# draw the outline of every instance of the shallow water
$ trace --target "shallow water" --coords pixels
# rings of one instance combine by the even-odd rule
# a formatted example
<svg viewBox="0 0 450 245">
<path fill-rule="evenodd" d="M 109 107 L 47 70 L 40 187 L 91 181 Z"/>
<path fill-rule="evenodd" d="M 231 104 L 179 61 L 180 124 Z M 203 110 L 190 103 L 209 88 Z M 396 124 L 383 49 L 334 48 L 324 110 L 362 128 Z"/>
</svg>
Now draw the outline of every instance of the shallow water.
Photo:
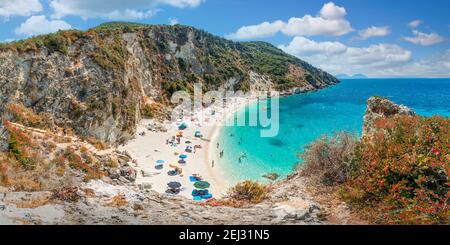
<svg viewBox="0 0 450 245">
<path fill-rule="evenodd" d="M 386 97 L 398 104 L 403 104 L 413 109 L 420 115 L 429 116 L 435 115 L 450 116 L 450 79 L 362 79 L 358 80 L 344 80 L 336 86 L 316 92 L 285 97 L 280 99 L 280 130 L 278 136 L 271 138 L 260 138 L 260 127 L 242 126 L 226 127 L 222 128 L 217 139 L 220 144 L 219 151 L 224 150 L 224 155 L 216 164 L 221 171 L 224 178 L 232 183 L 247 179 L 257 180 L 263 182 L 267 181 L 262 175 L 273 172 L 285 176 L 290 173 L 295 165 L 302 160 L 297 155 L 302 152 L 305 146 L 309 144 L 322 135 L 344 130 L 357 134 L 361 134 L 364 113 L 367 99 L 374 95 Z M 241 115 L 248 115 L 249 107 L 236 112 Z M 249 105 L 255 107 L 257 103 Z"/>
</svg>

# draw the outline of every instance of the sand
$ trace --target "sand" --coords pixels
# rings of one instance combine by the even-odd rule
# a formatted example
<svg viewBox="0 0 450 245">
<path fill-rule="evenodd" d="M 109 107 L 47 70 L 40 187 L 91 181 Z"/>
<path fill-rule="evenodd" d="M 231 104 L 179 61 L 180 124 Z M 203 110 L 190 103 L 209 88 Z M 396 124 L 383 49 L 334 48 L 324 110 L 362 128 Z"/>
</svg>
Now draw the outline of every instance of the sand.
<svg viewBox="0 0 450 245">
<path fill-rule="evenodd" d="M 225 107 L 212 106 L 208 108 L 199 110 L 193 113 L 194 117 L 186 117 L 175 122 L 166 122 L 162 124 L 167 130 L 167 132 L 156 132 L 147 130 L 148 126 L 154 122 L 151 120 L 143 120 L 139 123 L 135 139 L 129 141 L 126 145 L 119 147 L 120 151 L 127 151 L 136 162 L 138 173 L 136 184 L 141 184 L 150 185 L 153 190 L 161 193 L 165 193 L 167 189 L 167 184 L 172 181 L 176 181 L 182 183 L 182 188 L 179 194 L 188 198 L 192 199 L 191 193 L 194 188 L 193 183 L 189 181 L 189 176 L 196 174 L 200 175 L 203 179 L 211 184 L 209 191 L 216 199 L 225 196 L 230 186 L 225 178 L 223 178 L 224 174 L 219 172 L 217 165 L 218 160 L 213 158 L 212 150 L 215 145 L 211 145 L 215 137 L 218 137 L 220 128 L 224 125 L 225 119 L 255 98 L 248 96 L 246 97 L 237 97 L 230 99 Z M 188 123 L 188 128 L 183 131 L 183 137 L 180 144 L 175 147 L 165 143 L 179 132 L 178 127 L 182 122 Z M 182 169 L 182 174 L 175 176 L 169 176 L 168 171 L 173 170 L 170 164 L 178 166 Z M 177 164 L 179 157 L 174 153 L 187 154 L 186 164 Z M 197 149 L 195 153 L 189 153 L 185 151 L 187 145 L 193 146 L 200 145 L 202 149 Z M 154 167 L 157 160 L 164 160 L 163 169 L 158 170 Z M 195 137 L 195 131 L 199 131 L 204 135 L 201 139 Z M 191 144 L 186 144 L 185 141 L 191 141 Z M 212 167 L 213 159 L 216 165 Z M 145 131 L 145 135 L 139 134 Z"/>
</svg>

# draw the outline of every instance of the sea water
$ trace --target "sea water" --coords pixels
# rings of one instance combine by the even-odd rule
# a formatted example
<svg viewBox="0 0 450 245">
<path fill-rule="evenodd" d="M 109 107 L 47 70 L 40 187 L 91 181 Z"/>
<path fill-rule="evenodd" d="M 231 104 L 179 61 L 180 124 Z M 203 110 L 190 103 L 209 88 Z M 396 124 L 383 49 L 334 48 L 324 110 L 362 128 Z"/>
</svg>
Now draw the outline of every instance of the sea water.
<svg viewBox="0 0 450 245">
<path fill-rule="evenodd" d="M 403 104 L 411 108 L 421 115 L 426 116 L 438 115 L 450 116 L 450 79 L 356 79 L 352 80 L 342 80 L 339 84 L 320 91 L 280 98 L 279 110 L 280 120 L 280 129 L 277 137 L 265 138 L 260 137 L 260 127 L 246 126 L 223 127 L 220 131 L 217 140 L 219 146 L 214 155 L 223 150 L 223 157 L 215 164 L 229 184 L 248 179 L 263 182 L 267 182 L 263 175 L 269 173 L 276 173 L 283 177 L 291 173 L 296 165 L 303 161 L 298 155 L 303 152 L 306 146 L 323 135 L 330 135 L 343 130 L 360 135 L 362 130 L 363 118 L 368 98 L 375 95 L 385 97 L 398 104 Z M 237 112 L 241 116 L 250 112 L 248 106 Z M 249 106 L 257 106 L 257 102 Z"/>
</svg>

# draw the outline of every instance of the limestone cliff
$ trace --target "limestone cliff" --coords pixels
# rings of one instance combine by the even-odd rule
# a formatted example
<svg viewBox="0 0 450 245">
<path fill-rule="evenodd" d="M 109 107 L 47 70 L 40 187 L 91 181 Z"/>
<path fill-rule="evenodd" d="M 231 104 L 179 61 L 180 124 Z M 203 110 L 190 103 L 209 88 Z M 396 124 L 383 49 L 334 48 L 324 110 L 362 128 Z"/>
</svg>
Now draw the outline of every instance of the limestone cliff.
<svg viewBox="0 0 450 245">
<path fill-rule="evenodd" d="M 310 91 L 334 84 L 339 81 L 327 73 L 281 51 L 270 44 L 259 42 L 236 43 L 191 27 L 177 25 L 173 26 L 147 25 L 124 23 L 108 23 L 84 32 L 75 30 L 65 31 L 6 44 L 0 44 L 0 116 L 8 103 L 20 103 L 40 113 L 47 112 L 53 116 L 58 126 L 74 129 L 77 134 L 84 137 L 92 136 L 110 143 L 116 143 L 127 140 L 134 134 L 137 121 L 141 119 L 144 106 L 150 102 L 168 106 L 168 99 L 173 92 L 179 90 L 192 91 L 194 82 L 202 82 L 206 90 L 226 86 L 246 91 L 256 89 L 270 89 L 284 91 Z"/>
<path fill-rule="evenodd" d="M 367 104 L 367 108 L 364 116 L 363 133 L 363 137 L 371 134 L 373 130 L 373 124 L 377 119 L 384 118 L 389 118 L 398 115 L 405 115 L 414 116 L 415 112 L 409 108 L 403 105 L 398 105 L 389 100 L 385 98 L 375 96 L 368 99 Z"/>
</svg>

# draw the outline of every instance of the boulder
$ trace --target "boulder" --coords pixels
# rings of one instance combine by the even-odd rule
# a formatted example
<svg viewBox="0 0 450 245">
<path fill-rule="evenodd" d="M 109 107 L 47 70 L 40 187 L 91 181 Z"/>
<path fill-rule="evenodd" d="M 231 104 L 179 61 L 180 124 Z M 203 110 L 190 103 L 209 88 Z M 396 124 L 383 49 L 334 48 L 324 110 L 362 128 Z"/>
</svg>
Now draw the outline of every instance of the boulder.
<svg viewBox="0 0 450 245">
<path fill-rule="evenodd" d="M 385 98 L 375 96 L 368 99 L 367 104 L 367 108 L 364 116 L 363 135 L 364 137 L 373 133 L 373 126 L 376 121 L 381 118 L 390 118 L 399 115 L 414 116 L 415 112 L 409 108 L 403 105 L 398 105 L 389 100 Z"/>
<path fill-rule="evenodd" d="M 136 180 L 137 174 L 136 170 L 134 168 L 130 167 L 125 167 L 120 170 L 120 175 L 124 177 L 131 182 L 134 182 Z"/>
</svg>

